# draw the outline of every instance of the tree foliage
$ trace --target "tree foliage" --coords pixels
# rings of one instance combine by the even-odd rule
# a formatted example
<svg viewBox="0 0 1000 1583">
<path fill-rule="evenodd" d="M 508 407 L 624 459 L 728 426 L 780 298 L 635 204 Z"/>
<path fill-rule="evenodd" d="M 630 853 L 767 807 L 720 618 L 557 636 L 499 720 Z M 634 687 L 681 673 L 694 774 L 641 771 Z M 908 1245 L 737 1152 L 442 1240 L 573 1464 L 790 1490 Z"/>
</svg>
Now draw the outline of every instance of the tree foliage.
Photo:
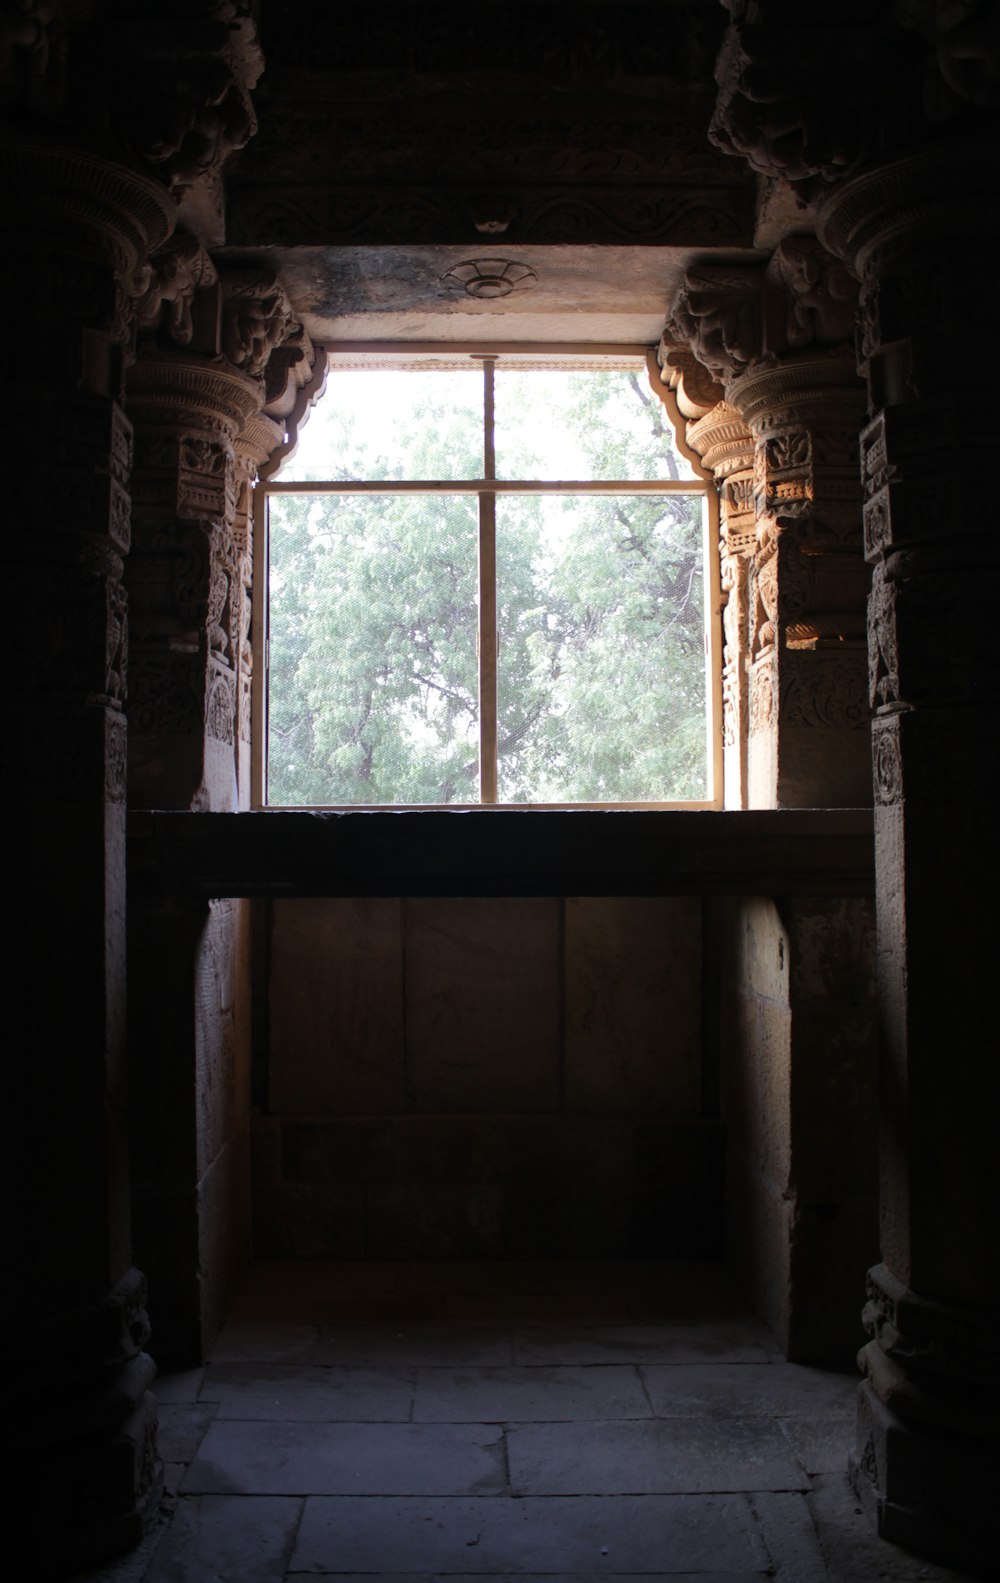
<svg viewBox="0 0 1000 1583">
<path fill-rule="evenodd" d="M 270 505 L 269 801 L 281 804 L 474 802 L 478 800 L 477 595 L 477 497 L 445 494 L 273 496 Z M 654 800 L 705 796 L 705 754 L 701 503 L 683 495 L 501 495 L 497 497 L 499 799 L 510 802 Z M 480 476 L 479 437 L 462 398 L 437 394 L 429 377 L 400 412 L 389 408 L 382 421 L 392 427 L 392 458 L 379 445 L 378 431 L 348 399 L 327 417 L 327 478 L 338 478 L 338 457 L 349 457 L 353 478 L 430 478 Z M 575 464 L 583 457 L 589 476 L 615 479 L 677 477 L 678 464 L 660 406 L 635 375 L 562 373 L 558 429 Z M 504 400 L 519 477 L 544 476 L 543 436 L 554 431 L 551 410 L 524 372 L 505 376 Z"/>
</svg>

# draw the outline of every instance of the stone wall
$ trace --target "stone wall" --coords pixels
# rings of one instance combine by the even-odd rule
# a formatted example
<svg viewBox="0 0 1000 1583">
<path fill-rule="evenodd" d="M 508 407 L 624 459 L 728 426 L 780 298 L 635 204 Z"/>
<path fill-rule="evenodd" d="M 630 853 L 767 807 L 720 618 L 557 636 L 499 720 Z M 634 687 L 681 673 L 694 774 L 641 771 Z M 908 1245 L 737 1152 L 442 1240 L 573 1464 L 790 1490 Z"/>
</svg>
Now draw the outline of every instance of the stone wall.
<svg viewBox="0 0 1000 1583">
<path fill-rule="evenodd" d="M 722 1109 L 726 1125 L 726 1258 L 790 1359 L 814 1362 L 849 1362 L 864 1338 L 860 1315 L 850 1293 L 850 1272 L 878 1255 L 877 1116 L 877 1048 L 873 904 L 867 899 L 750 898 L 723 903 L 718 919 L 721 995 Z"/>
<path fill-rule="evenodd" d="M 269 921 L 269 1018 L 265 1100 L 257 1120 L 253 1192 L 256 1247 L 260 1255 L 368 1258 L 695 1256 L 718 1254 L 721 1230 L 721 1133 L 702 1071 L 701 908 L 700 899 L 464 899 L 283 900 L 272 904 Z"/>
</svg>

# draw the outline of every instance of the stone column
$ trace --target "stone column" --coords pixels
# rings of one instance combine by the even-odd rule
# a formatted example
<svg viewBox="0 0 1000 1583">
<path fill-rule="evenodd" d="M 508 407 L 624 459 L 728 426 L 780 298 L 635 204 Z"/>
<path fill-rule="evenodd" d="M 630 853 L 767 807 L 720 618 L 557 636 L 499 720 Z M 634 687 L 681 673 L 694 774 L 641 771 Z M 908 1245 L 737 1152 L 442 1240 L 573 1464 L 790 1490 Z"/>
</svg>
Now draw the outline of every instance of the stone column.
<svg viewBox="0 0 1000 1583">
<path fill-rule="evenodd" d="M 262 395 L 255 380 L 221 360 L 152 349 L 139 357 L 129 380 L 128 405 L 136 427 L 133 551 L 127 574 L 132 613 L 134 659 L 130 698 L 130 800 L 135 807 L 227 811 L 238 806 L 236 754 L 242 585 L 236 536 L 237 490 L 235 440 L 245 423 L 258 412 Z"/>
<path fill-rule="evenodd" d="M 56 1575 L 112 1554 L 139 1538 L 145 1508 L 156 1499 L 155 1410 L 147 1389 L 155 1370 L 143 1350 L 148 1334 L 143 1277 L 131 1262 L 125 1067 L 125 815 L 127 631 L 121 568 L 128 549 L 132 430 L 119 401 L 141 264 L 169 231 L 172 207 L 158 183 L 95 148 L 71 147 L 53 135 L 9 133 L 0 141 L 0 179 L 6 235 L 0 263 L 8 312 L 0 349 L 8 473 L 5 546 L 8 597 L 3 621 L 5 712 L 3 783 L 9 853 L 6 891 L 10 939 L 8 1104 L 17 1170 L 11 1180 L 7 1309 L 8 1443 L 14 1458 L 6 1496 L 19 1524 L 14 1550 L 4 1541 L 4 1559 L 19 1575 Z"/>
<path fill-rule="evenodd" d="M 748 805 L 752 807 L 863 806 L 871 802 L 866 675 L 865 610 L 868 577 L 861 553 L 860 485 L 856 465 L 857 432 L 864 413 L 864 396 L 850 349 L 798 354 L 753 365 L 729 383 L 728 396 L 749 427 L 754 440 L 754 548 L 749 560 L 747 659 L 749 677 Z"/>
<path fill-rule="evenodd" d="M 723 725 L 724 804 L 727 809 L 747 807 L 748 690 L 746 661 L 748 602 L 748 558 L 754 546 L 753 468 L 754 442 L 738 411 L 724 400 L 724 391 L 686 346 L 678 346 L 665 337 L 656 352 L 663 382 L 673 392 L 677 407 L 675 422 L 683 422 L 686 443 L 712 475 L 719 493 L 719 544 L 723 634 Z"/>
<path fill-rule="evenodd" d="M 871 800 L 864 611 L 868 576 L 861 550 L 861 492 L 855 452 L 865 401 L 850 342 L 856 287 L 844 267 L 809 236 L 784 241 L 766 267 L 693 266 L 675 300 L 666 338 L 683 340 L 705 370 L 721 385 L 725 400 L 688 425 L 688 441 L 711 463 L 722 485 L 725 583 L 727 803 L 750 807 L 853 806 Z M 727 1146 L 727 1261 L 792 1359 L 835 1364 L 851 1357 L 858 1342 L 857 1310 L 846 1296 L 853 1270 L 871 1259 L 875 1246 L 874 1043 L 871 904 L 864 898 L 786 900 L 764 896 L 707 909 L 720 966 L 720 1063 Z"/>
<path fill-rule="evenodd" d="M 688 271 L 673 304 L 666 337 L 686 345 L 724 390 L 726 400 L 749 430 L 754 446 L 752 490 L 739 469 L 733 483 L 746 531 L 752 499 L 754 543 L 748 566 L 748 606 L 745 660 L 748 673 L 747 805 L 754 807 L 855 806 L 871 801 L 866 735 L 864 616 L 867 575 L 861 553 L 861 497 L 853 449 L 865 402 L 850 343 L 856 288 L 841 264 L 808 236 L 785 239 L 766 268 L 697 265 Z"/>
<path fill-rule="evenodd" d="M 218 811 L 249 807 L 252 559 L 250 495 L 257 468 L 284 439 L 284 427 L 262 409 L 283 403 L 310 351 L 274 276 L 262 271 L 219 271 L 192 237 L 179 235 L 153 261 L 155 273 L 139 311 L 143 332 L 127 391 L 136 430 L 134 545 L 128 571 L 135 653 L 130 691 L 130 804 L 134 807 Z M 241 1279 L 249 1251 L 250 908 L 235 899 L 185 906 L 146 899 L 131 909 L 129 941 L 131 972 L 130 1023 L 136 1097 L 133 1125 L 139 1145 L 133 1177 L 137 1244 L 144 1259 L 157 1316 L 159 1358 L 177 1366 L 201 1360 Z M 169 985 L 169 1016 L 161 1009 L 165 985 Z"/>
<path fill-rule="evenodd" d="M 980 592 L 991 588 L 997 556 L 980 463 L 996 443 L 995 383 L 989 353 L 1000 335 L 995 269 L 1000 237 L 1000 158 L 995 140 L 945 144 L 844 180 L 823 204 L 820 223 L 825 244 L 847 260 L 862 282 L 860 344 L 873 417 L 862 436 L 866 555 L 873 569 L 869 632 L 875 795 L 881 1081 L 881 1264 L 869 1272 L 856 1471 L 857 1485 L 887 1539 L 959 1565 L 981 1566 L 994 1547 L 992 1517 L 1000 1469 L 996 1440 L 1000 1393 L 996 1340 L 1000 1319 L 995 1152 L 998 1133 L 992 912 L 997 875 L 990 825 L 997 712 L 992 634 Z"/>
<path fill-rule="evenodd" d="M 753 440 L 736 407 L 722 400 L 706 414 L 688 426 L 688 441 L 714 475 L 720 494 L 720 579 L 725 602 L 722 613 L 724 642 L 723 663 L 723 723 L 724 799 L 726 808 L 748 807 L 749 694 L 747 665 L 749 604 L 749 570 L 754 541 L 753 486 Z"/>
</svg>

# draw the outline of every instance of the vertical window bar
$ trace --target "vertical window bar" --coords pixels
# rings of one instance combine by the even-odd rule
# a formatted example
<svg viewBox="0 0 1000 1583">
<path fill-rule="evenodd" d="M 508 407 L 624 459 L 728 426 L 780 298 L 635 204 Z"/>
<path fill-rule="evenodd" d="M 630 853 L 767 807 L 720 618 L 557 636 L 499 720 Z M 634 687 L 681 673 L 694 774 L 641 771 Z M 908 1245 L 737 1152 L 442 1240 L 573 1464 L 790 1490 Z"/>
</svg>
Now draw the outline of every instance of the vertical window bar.
<svg viewBox="0 0 1000 1583">
<path fill-rule="evenodd" d="M 251 762 L 252 801 L 254 807 L 266 806 L 267 799 L 267 769 L 269 684 L 268 619 L 268 592 L 269 576 L 268 501 L 264 486 L 259 482 L 252 491 L 252 654 L 251 690 L 253 716 L 256 726 L 252 733 Z"/>
<path fill-rule="evenodd" d="M 480 801 L 484 804 L 495 804 L 497 800 L 497 625 L 496 602 L 496 533 L 495 492 L 490 488 L 479 493 L 479 699 L 480 721 Z M 494 399 L 494 358 L 483 358 L 484 391 L 483 476 L 485 480 L 495 480 Z"/>
</svg>

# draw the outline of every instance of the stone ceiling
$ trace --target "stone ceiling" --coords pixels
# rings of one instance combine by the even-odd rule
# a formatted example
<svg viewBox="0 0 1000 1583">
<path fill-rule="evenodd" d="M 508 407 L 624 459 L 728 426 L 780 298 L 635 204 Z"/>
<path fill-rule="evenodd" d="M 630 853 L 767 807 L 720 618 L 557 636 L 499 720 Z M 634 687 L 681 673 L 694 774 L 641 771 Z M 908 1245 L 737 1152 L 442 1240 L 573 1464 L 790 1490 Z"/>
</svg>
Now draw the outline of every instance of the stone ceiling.
<svg viewBox="0 0 1000 1583">
<path fill-rule="evenodd" d="M 260 128 L 227 179 L 226 254 L 276 266 L 305 326 L 317 340 L 378 339 L 656 341 L 676 277 L 694 254 L 733 258 L 752 246 L 753 182 L 742 162 L 726 158 L 709 144 L 706 131 L 715 99 L 712 66 L 726 14 L 715 0 L 620 0 L 614 5 L 515 0 L 468 5 L 392 0 L 351 9 L 320 0 L 264 0 L 260 25 L 267 67 L 255 95 Z"/>
</svg>

